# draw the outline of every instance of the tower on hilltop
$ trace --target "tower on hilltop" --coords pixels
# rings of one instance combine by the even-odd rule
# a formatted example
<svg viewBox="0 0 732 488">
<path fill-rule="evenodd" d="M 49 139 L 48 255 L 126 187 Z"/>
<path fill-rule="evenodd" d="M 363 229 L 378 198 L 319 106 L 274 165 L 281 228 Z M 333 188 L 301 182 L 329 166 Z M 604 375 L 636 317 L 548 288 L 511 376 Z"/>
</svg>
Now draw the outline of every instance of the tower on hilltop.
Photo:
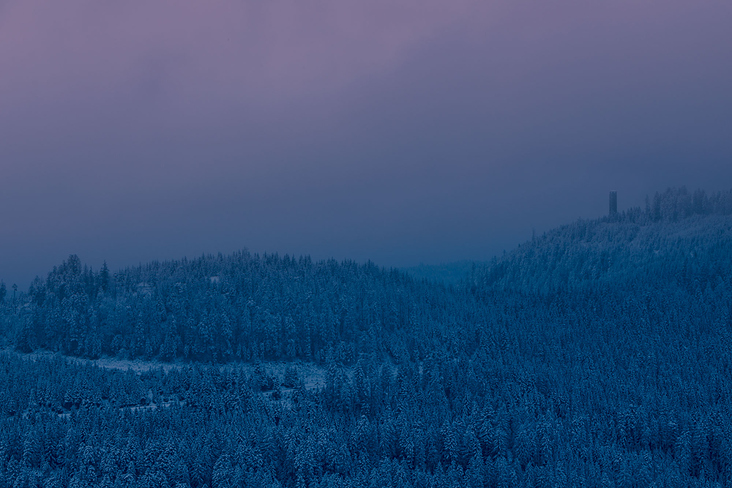
<svg viewBox="0 0 732 488">
<path fill-rule="evenodd" d="M 609 214 L 611 217 L 617 215 L 617 191 L 610 191 L 609 198 Z"/>
</svg>

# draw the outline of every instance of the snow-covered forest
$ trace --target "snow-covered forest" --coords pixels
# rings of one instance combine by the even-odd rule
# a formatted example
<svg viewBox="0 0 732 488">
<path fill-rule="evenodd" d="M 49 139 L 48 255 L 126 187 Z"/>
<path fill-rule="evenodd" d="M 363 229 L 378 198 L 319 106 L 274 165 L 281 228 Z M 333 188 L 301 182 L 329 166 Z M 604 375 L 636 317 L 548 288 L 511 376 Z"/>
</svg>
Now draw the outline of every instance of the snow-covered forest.
<svg viewBox="0 0 732 488">
<path fill-rule="evenodd" d="M 0 487 L 51 486 L 192 486 L 373 487 L 719 486 L 732 484 L 732 190 L 711 195 L 681 188 L 655 194 L 644 207 L 597 219 L 578 221 L 538 236 L 492 262 L 473 266 L 460 283 L 448 285 L 367 264 L 241 253 L 153 263 L 117 271 L 89 269 L 74 255 L 23 291 L 0 286 L 0 336 L 6 350 L 0 353 Z M 137 372 L 105 368 L 73 358 L 155 361 L 162 367 Z M 323 382 L 307 382 L 309 367 L 323 371 Z"/>
</svg>

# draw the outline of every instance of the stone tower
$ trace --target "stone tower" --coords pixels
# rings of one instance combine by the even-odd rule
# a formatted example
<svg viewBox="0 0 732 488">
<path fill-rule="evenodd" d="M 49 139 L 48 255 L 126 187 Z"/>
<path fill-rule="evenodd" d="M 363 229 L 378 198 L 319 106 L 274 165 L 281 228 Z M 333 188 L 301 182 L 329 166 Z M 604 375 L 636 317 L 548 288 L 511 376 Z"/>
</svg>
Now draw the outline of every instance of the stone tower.
<svg viewBox="0 0 732 488">
<path fill-rule="evenodd" d="M 617 191 L 610 191 L 609 198 L 609 216 L 613 216 L 617 215 Z"/>
</svg>

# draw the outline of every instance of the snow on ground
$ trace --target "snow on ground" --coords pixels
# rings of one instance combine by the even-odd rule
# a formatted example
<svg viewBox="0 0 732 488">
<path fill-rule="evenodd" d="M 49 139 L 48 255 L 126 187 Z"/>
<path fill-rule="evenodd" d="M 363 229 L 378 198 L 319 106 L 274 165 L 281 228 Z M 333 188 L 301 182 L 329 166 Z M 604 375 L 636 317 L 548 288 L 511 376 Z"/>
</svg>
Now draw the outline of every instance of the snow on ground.
<svg viewBox="0 0 732 488">
<path fill-rule="evenodd" d="M 92 365 L 108 370 L 133 371 L 138 374 L 154 370 L 161 369 L 166 372 L 190 366 L 196 363 L 178 362 L 169 363 L 158 361 L 134 360 L 105 357 L 98 359 L 90 359 L 74 357 L 48 351 L 38 351 L 30 353 L 21 353 L 9 348 L 0 348 L 0 352 L 14 354 L 30 360 L 40 360 L 58 357 L 77 364 Z M 327 368 L 311 363 L 296 361 L 292 362 L 278 361 L 260 363 L 267 375 L 275 378 L 281 383 L 284 377 L 285 369 L 289 366 L 293 366 L 297 369 L 299 377 L 303 380 L 305 387 L 310 390 L 317 390 L 325 386 Z M 240 369 L 251 375 L 256 367 L 254 363 L 238 362 L 234 362 L 216 366 L 224 370 L 233 369 Z"/>
</svg>

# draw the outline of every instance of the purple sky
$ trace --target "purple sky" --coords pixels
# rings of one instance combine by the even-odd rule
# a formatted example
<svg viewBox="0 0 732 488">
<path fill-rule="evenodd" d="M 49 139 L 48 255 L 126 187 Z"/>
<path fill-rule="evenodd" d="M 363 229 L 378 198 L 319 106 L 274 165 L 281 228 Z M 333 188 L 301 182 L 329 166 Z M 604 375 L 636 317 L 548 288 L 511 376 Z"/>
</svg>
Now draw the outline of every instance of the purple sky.
<svg viewBox="0 0 732 488">
<path fill-rule="evenodd" d="M 499 1 L 483 0 L 350 0 L 128 1 L 123 2 L 0 0 L 0 280 L 25 286 L 73 253 L 97 269 L 105 258 L 112 269 L 141 262 L 241 249 L 373 261 L 388 267 L 488 258 L 556 225 L 606 213 L 608 190 L 618 190 L 620 209 L 642 205 L 646 194 L 680 185 L 712 191 L 732 188 L 732 3 L 728 0 Z"/>
</svg>

